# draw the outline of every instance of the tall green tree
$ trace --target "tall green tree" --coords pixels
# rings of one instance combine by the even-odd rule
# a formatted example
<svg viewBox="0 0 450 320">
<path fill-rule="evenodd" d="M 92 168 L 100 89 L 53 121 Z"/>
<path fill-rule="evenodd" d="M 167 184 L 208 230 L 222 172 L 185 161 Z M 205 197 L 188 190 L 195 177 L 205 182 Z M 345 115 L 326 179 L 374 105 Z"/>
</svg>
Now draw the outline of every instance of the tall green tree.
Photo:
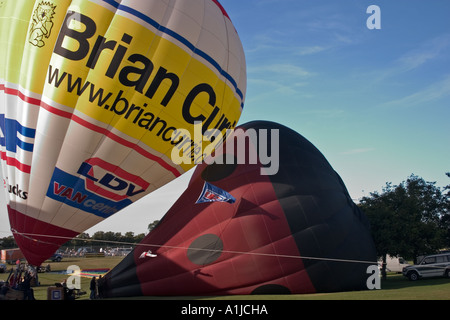
<svg viewBox="0 0 450 320">
<path fill-rule="evenodd" d="M 13 236 L 9 236 L 0 239 L 0 249 L 5 249 L 16 248 L 17 246 L 17 245 Z"/>
<path fill-rule="evenodd" d="M 439 188 L 432 182 L 428 182 L 415 175 L 411 175 L 407 180 L 398 185 L 386 184 L 381 193 L 375 192 L 361 200 L 360 206 L 370 220 L 372 233 L 379 257 L 383 259 L 383 276 L 385 273 L 386 255 L 401 256 L 408 259 L 415 259 L 418 255 L 433 252 L 445 246 L 445 234 L 442 224 L 442 218 L 445 214 L 445 197 Z"/>
</svg>

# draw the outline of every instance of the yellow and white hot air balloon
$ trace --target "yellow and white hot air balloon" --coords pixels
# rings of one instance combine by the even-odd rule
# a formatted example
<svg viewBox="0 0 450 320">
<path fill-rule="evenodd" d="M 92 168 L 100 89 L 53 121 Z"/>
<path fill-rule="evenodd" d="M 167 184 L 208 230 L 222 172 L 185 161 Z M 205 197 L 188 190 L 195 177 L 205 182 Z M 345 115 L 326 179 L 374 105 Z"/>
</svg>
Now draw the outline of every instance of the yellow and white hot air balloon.
<svg viewBox="0 0 450 320">
<path fill-rule="evenodd" d="M 213 128 L 223 132 L 236 126 L 243 108 L 246 86 L 246 72 L 244 52 L 236 31 L 223 7 L 215 0 L 146 0 L 73 0 L 7 0 L 0 3 L 0 149 L 3 182 L 7 196 L 7 206 L 12 232 L 30 264 L 39 265 L 63 243 L 184 173 L 195 165 L 195 161 L 175 162 L 170 158 L 175 147 L 199 162 L 205 149 L 193 139 L 196 124 L 201 124 L 202 134 Z"/>
</svg>

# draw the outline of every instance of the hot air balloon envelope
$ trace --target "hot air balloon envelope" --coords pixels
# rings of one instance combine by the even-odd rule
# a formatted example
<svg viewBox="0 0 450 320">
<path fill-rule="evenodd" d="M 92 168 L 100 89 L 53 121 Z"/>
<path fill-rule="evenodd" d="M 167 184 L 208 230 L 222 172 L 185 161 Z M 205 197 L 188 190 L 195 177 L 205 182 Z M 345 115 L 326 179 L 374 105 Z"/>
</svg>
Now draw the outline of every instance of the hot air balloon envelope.
<svg viewBox="0 0 450 320">
<path fill-rule="evenodd" d="M 367 268 L 376 263 L 376 254 L 367 219 L 350 198 L 343 182 L 324 157 L 309 141 L 291 129 L 275 123 L 263 121 L 254 121 L 238 127 L 234 136 L 226 141 L 225 151 L 227 162 L 198 165 L 188 187 L 159 223 L 129 255 L 105 277 L 104 290 L 106 296 L 173 295 L 215 295 L 281 293 L 310 293 L 366 289 Z M 216 191 L 208 198 L 212 201 L 198 202 L 199 196 L 204 194 L 205 184 L 213 185 Z M 238 141 L 247 141 L 247 146 L 243 151 Z M 262 146 L 260 141 L 273 143 L 270 148 Z M 227 148 L 231 139 L 236 139 L 233 148 Z M 224 194 L 229 194 L 234 200 L 229 202 Z"/>
<path fill-rule="evenodd" d="M 227 14 L 217 0 L 166 1 L 162 0 L 135 1 L 131 0 L 116 1 L 60 0 L 37 1 L 19 0 L 2 2 L 0 7 L 0 144 L 2 175 L 8 199 L 7 206 L 12 230 L 16 240 L 29 262 L 36 266 L 52 254 L 61 244 L 131 204 L 190 169 L 194 163 L 175 164 L 171 159 L 171 150 L 181 144 L 192 144 L 188 152 L 201 159 L 204 152 L 180 133 L 193 132 L 194 123 L 199 122 L 204 131 L 214 128 L 222 131 L 235 127 L 243 107 L 246 84 L 245 58 L 240 40 Z"/>
</svg>

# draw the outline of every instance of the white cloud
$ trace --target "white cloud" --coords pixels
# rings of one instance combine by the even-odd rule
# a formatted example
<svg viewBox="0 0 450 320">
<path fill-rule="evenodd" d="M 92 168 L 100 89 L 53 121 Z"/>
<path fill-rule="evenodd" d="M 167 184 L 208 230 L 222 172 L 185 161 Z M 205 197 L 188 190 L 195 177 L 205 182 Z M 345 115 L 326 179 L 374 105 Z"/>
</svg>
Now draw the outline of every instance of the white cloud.
<svg viewBox="0 0 450 320">
<path fill-rule="evenodd" d="M 408 51 L 392 62 L 392 65 L 388 68 L 377 70 L 373 77 L 376 81 L 381 82 L 389 78 L 398 76 L 415 70 L 443 57 L 447 57 L 450 44 L 450 34 L 443 34 L 417 45 L 415 49 Z"/>
<path fill-rule="evenodd" d="M 284 76 L 305 77 L 309 77 L 315 75 L 315 74 L 301 67 L 291 64 L 269 64 L 265 65 L 249 67 L 247 70 L 249 74 L 260 73 L 267 73 L 280 74 Z"/>
<path fill-rule="evenodd" d="M 419 47 L 406 53 L 397 60 L 399 67 L 400 71 L 406 72 L 417 68 L 432 60 L 437 58 L 443 54 L 445 50 L 450 46 L 450 34 L 443 34 L 432 39 L 418 46 Z M 447 54 L 447 51 L 444 53 Z"/>
<path fill-rule="evenodd" d="M 303 56 L 305 55 L 309 55 L 314 54 L 327 50 L 327 48 L 323 46 L 310 46 L 306 47 L 301 47 L 296 50 L 298 50 L 298 54 Z"/>
<path fill-rule="evenodd" d="M 245 99 L 247 104 L 253 101 L 267 98 L 268 97 L 276 97 L 280 95 L 280 94 L 284 96 L 301 95 L 306 98 L 300 88 L 307 86 L 309 84 L 306 82 L 300 82 L 302 81 L 285 83 L 282 81 L 277 81 L 270 77 L 258 78 L 254 77 L 248 79 L 248 86 L 254 88 L 258 87 L 259 89 L 257 95 L 249 96 Z"/>
<path fill-rule="evenodd" d="M 407 107 L 426 103 L 437 100 L 450 95 L 450 73 L 441 80 L 434 83 L 419 91 L 401 98 L 393 100 L 383 103 L 383 106 L 394 106 Z"/>
</svg>

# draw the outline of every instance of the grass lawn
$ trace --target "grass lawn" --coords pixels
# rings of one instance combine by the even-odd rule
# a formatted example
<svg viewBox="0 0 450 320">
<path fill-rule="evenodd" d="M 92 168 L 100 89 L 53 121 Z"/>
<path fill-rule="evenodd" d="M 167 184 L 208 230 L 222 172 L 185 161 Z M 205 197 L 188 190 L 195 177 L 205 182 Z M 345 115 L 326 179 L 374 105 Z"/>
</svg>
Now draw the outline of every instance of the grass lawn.
<svg viewBox="0 0 450 320">
<path fill-rule="evenodd" d="M 414 282 L 410 281 L 401 275 L 393 274 L 389 274 L 386 280 L 381 282 L 381 290 L 371 290 L 351 292 L 326 293 L 322 294 L 286 295 L 262 295 L 240 296 L 198 297 L 139 297 L 133 298 L 140 300 L 170 300 L 177 299 L 181 300 L 185 299 L 216 300 L 450 300 L 450 279 L 439 278 L 423 279 Z M 118 264 L 123 257 L 106 257 L 102 258 L 66 258 L 61 262 L 57 263 L 50 262 L 52 273 L 39 273 L 39 277 L 40 287 L 33 287 L 35 296 L 37 300 L 47 300 L 47 288 L 68 278 L 68 275 L 55 273 L 57 271 L 66 271 L 69 266 L 76 265 L 83 269 L 112 268 Z M 87 293 L 79 298 L 81 300 L 89 299 L 89 286 L 90 278 L 81 277 L 81 290 Z M 6 280 L 8 273 L 0 274 L 0 280 Z"/>
<path fill-rule="evenodd" d="M 43 265 L 50 264 L 51 272 L 45 273 L 39 273 L 38 276 L 40 286 L 33 288 L 35 298 L 38 300 L 47 300 L 47 287 L 56 285 L 54 283 L 61 283 L 64 279 L 68 279 L 69 275 L 57 272 L 66 272 L 68 267 L 74 265 L 79 266 L 80 269 L 94 269 L 109 268 L 111 269 L 117 265 L 124 257 L 104 257 L 102 258 L 65 258 L 60 262 L 44 262 Z M 89 291 L 90 278 L 81 277 L 81 291 L 86 291 L 86 294 L 80 297 L 79 300 L 89 299 L 90 289 Z M 7 280 L 11 266 L 8 265 L 8 272 L 0 275 L 0 280 Z"/>
</svg>

